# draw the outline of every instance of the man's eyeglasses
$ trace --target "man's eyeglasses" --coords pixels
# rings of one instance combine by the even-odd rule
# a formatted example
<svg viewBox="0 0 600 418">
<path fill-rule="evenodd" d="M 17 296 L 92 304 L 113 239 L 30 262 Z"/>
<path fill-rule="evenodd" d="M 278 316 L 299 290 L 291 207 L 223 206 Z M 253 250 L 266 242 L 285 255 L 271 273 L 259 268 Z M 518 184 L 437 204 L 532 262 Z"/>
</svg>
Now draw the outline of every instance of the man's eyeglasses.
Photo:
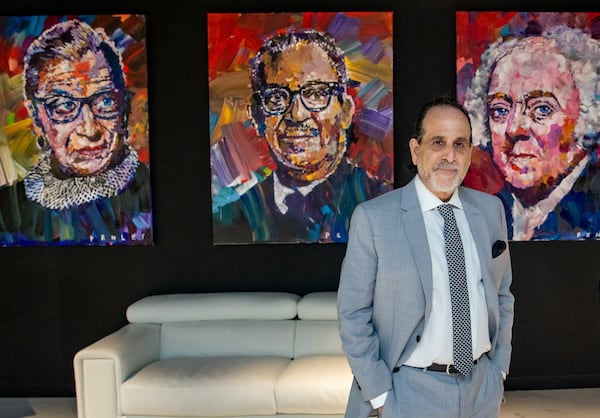
<svg viewBox="0 0 600 418">
<path fill-rule="evenodd" d="M 86 104 L 96 118 L 107 120 L 117 117 L 122 111 L 124 107 L 125 95 L 121 90 L 110 90 L 108 91 L 102 91 L 88 97 L 82 98 L 59 94 L 54 94 L 44 97 L 34 99 L 43 105 L 49 118 L 56 123 L 68 123 L 73 121 L 79 116 L 83 104 Z"/>
<path fill-rule="evenodd" d="M 299 89 L 294 91 L 284 86 L 274 86 L 268 87 L 258 92 L 264 112 L 270 115 L 281 115 L 287 112 L 291 105 L 292 101 L 294 95 L 298 95 L 302 103 L 306 109 L 312 112 L 317 112 L 323 110 L 329 105 L 332 95 L 339 95 L 342 91 L 339 83 L 335 82 L 315 82 L 304 85 Z"/>
</svg>

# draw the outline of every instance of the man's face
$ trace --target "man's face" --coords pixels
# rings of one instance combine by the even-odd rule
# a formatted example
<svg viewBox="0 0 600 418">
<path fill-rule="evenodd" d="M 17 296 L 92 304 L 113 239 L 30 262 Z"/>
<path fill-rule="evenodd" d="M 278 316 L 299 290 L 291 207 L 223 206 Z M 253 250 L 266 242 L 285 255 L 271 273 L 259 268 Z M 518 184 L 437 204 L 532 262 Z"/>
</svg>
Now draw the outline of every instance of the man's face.
<svg viewBox="0 0 600 418">
<path fill-rule="evenodd" d="M 265 55 L 266 82 L 262 92 L 262 109 L 265 116 L 264 136 L 279 164 L 284 166 L 287 172 L 297 179 L 308 182 L 325 178 L 334 172 L 342 159 L 346 149 L 346 139 L 342 131 L 349 127 L 354 111 L 354 103 L 352 99 L 338 83 L 338 75 L 332 62 L 320 47 L 312 43 L 300 42 L 282 52 L 276 62 L 266 62 L 270 58 Z"/>
<path fill-rule="evenodd" d="M 460 110 L 450 106 L 437 106 L 430 109 L 423 120 L 423 127 L 424 135 L 420 142 L 415 138 L 411 139 L 409 145 L 413 164 L 417 166 L 419 176 L 430 191 L 443 201 L 449 200 L 455 190 L 459 187 L 467 172 L 470 164 L 472 147 L 470 143 L 471 128 L 466 117 Z"/>
<path fill-rule="evenodd" d="M 510 184 L 517 189 L 524 189 L 554 184 L 573 166 L 583 157 L 584 151 L 577 146 L 574 131 L 579 114 L 580 97 L 565 57 L 557 53 L 539 48 L 529 48 L 516 51 L 502 58 L 491 75 L 488 97 L 488 121 L 492 140 L 494 161 Z"/>
<path fill-rule="evenodd" d="M 47 140 L 52 150 L 53 157 L 67 175 L 85 176 L 93 175 L 109 166 L 115 153 L 122 146 L 124 97 L 124 92 L 116 90 L 111 78 L 110 67 L 102 55 L 89 52 L 80 61 L 58 60 L 51 62 L 40 72 L 38 90 L 28 103 L 28 108 L 34 117 L 36 132 Z"/>
</svg>

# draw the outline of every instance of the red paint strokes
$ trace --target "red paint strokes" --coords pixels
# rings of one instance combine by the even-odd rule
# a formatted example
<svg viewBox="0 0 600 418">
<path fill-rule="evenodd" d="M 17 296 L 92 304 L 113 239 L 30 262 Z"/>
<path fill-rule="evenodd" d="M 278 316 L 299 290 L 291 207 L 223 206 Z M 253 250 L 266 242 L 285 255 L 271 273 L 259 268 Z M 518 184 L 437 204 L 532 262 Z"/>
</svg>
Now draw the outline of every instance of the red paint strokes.
<svg viewBox="0 0 600 418">
<path fill-rule="evenodd" d="M 468 187 L 494 194 L 498 193 L 502 188 L 505 182 L 503 177 L 492 161 L 489 153 L 477 147 L 474 147 L 472 152 L 470 169 L 464 179 L 463 184 Z"/>
<path fill-rule="evenodd" d="M 479 66 L 481 54 L 484 52 L 488 45 L 496 40 L 500 37 L 502 27 L 508 24 L 518 13 L 516 12 L 456 12 L 456 19 L 457 43 L 457 58 L 472 59 L 475 66 Z"/>
</svg>

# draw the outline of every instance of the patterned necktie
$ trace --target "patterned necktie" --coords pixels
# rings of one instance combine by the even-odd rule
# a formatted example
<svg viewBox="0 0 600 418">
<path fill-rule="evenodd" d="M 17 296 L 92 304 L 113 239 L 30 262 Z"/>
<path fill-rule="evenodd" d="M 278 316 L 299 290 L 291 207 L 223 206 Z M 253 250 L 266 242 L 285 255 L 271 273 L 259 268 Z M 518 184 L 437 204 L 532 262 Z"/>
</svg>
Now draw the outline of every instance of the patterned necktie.
<svg viewBox="0 0 600 418">
<path fill-rule="evenodd" d="M 453 344 L 454 366 L 461 374 L 466 375 L 471 371 L 473 364 L 470 311 L 469 296 L 468 292 L 463 245 L 453 212 L 453 206 L 449 204 L 443 204 L 437 207 L 444 220 L 444 229 L 445 251 L 448 265 L 453 329 Z"/>
</svg>

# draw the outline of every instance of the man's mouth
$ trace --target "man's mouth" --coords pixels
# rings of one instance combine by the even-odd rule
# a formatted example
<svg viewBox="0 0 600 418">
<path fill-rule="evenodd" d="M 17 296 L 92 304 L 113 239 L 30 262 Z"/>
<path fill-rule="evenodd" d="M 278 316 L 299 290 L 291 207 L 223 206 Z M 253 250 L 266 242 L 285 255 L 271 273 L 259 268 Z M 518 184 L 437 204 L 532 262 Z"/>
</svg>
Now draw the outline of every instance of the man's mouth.
<svg viewBox="0 0 600 418">
<path fill-rule="evenodd" d="M 285 140 L 286 139 L 295 140 L 305 138 L 310 138 L 318 136 L 319 134 L 318 130 L 309 128 L 305 129 L 292 128 L 288 128 L 281 132 L 280 138 Z"/>
</svg>

